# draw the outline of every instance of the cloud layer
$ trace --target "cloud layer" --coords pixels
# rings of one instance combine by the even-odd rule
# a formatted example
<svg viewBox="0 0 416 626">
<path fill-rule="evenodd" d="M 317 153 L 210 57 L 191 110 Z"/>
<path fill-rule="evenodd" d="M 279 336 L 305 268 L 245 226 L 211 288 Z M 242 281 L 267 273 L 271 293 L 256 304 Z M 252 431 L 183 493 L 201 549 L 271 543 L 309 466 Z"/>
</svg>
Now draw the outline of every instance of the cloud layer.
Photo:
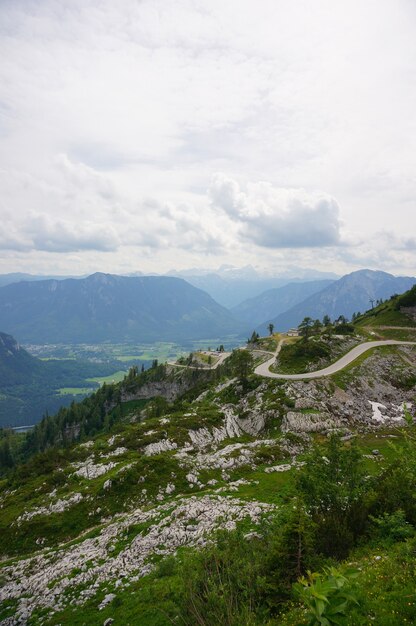
<svg viewBox="0 0 416 626">
<path fill-rule="evenodd" d="M 408 273 L 415 267 L 416 197 L 416 84 L 414 80 L 416 9 L 410 0 L 319 1 L 313 3 L 272 0 L 193 1 L 131 0 L 44 0 L 40 3 L 17 0 L 0 4 L 0 272 L 25 270 L 49 272 L 52 266 L 60 272 L 166 270 L 172 267 L 226 263 L 279 267 L 289 263 L 345 271 L 364 265 Z"/>
</svg>

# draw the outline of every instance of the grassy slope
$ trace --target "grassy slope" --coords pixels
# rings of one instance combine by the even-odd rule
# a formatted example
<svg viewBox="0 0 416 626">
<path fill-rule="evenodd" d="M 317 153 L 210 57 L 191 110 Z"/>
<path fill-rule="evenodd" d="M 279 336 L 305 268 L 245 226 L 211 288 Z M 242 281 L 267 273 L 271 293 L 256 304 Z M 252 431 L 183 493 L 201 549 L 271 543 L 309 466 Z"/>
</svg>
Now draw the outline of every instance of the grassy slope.
<svg viewBox="0 0 416 626">
<path fill-rule="evenodd" d="M 177 495 L 193 493 L 184 477 L 184 473 L 170 452 L 147 458 L 140 453 L 143 446 L 159 439 L 162 431 L 170 438 L 181 443 L 186 441 L 188 428 L 219 425 L 220 421 L 218 410 L 212 402 L 214 397 L 211 391 L 204 401 L 182 405 L 180 410 L 169 414 L 170 424 L 161 425 L 159 419 L 152 417 L 141 423 L 116 425 L 113 432 L 122 435 L 123 441 L 109 446 L 109 433 L 96 436 L 92 450 L 87 451 L 79 446 L 67 451 L 61 460 L 20 477 L 12 484 L 0 483 L 0 494 L 7 488 L 17 489 L 3 501 L 1 528 L 3 554 L 14 552 L 20 555 L 37 549 L 36 539 L 45 535 L 50 546 L 73 539 L 94 526 L 102 527 L 102 516 L 125 510 L 134 492 L 138 496 L 137 483 L 145 473 L 149 496 L 155 497 L 161 485 L 166 485 L 174 471 L 177 490 L 171 499 L 174 504 Z M 47 621 L 48 624 L 102 624 L 108 616 L 114 618 L 117 624 L 170 625 L 177 614 L 182 582 L 174 564 L 167 563 L 154 573 L 134 583 L 127 589 L 117 592 L 117 599 L 103 611 L 97 612 L 97 599 L 102 599 L 105 591 L 98 591 L 98 596 L 81 607 L 68 608 Z M 352 557 L 362 572 L 361 584 L 357 587 L 368 615 L 381 625 L 415 623 L 414 603 L 405 601 L 407 590 L 414 588 L 414 572 L 403 555 L 404 546 L 397 546 L 382 554 L 382 559 L 375 561 L 373 556 L 380 556 L 380 551 L 364 550 Z M 254 470 L 247 466 L 230 471 L 231 479 L 247 478 L 252 484 L 242 486 L 230 495 L 277 504 L 282 502 L 291 489 L 292 472 L 265 474 L 264 469 L 273 462 L 269 457 Z M 42 503 L 44 494 L 56 487 L 61 498 L 75 491 L 90 495 L 91 502 L 84 501 L 61 514 L 36 517 L 21 527 L 11 526 L 11 522 L 24 511 Z M 129 451 L 114 459 L 119 463 L 118 467 L 93 481 L 72 478 L 69 463 L 82 460 L 93 453 L 97 460 L 118 445 L 124 445 Z M 366 454 L 376 447 L 387 460 L 399 453 L 390 447 L 385 432 L 360 436 L 360 445 Z M 267 401 L 280 407 L 285 401 L 279 384 L 271 381 Z M 219 481 L 215 488 L 205 488 L 201 494 L 226 486 L 219 470 L 207 470 L 200 476 L 205 484 L 211 477 Z M 302 612 L 295 607 L 279 624 L 302 624 Z M 132 462 L 136 464 L 122 482 L 117 482 L 117 469 Z M 144 403 L 123 405 L 123 415 L 128 418 L 142 408 Z M 371 474 L 381 467 L 383 462 L 367 459 L 368 470 Z M 117 490 L 103 491 L 103 484 L 109 477 L 116 481 Z M 278 422 L 269 425 L 268 437 L 279 438 Z M 221 401 L 233 402 L 233 389 L 229 388 L 222 392 Z M 345 374 L 351 376 L 358 374 L 357 367 L 369 357 L 368 353 Z M 2 605 L 0 617 L 4 617 L 14 609 Z M 359 620 L 356 614 L 351 624 L 375 623 Z M 35 615 L 28 624 L 39 624 L 39 616 Z M 276 462 L 285 462 L 276 450 Z M 222 442 L 224 446 L 239 440 L 233 439 Z M 99 504 L 102 512 L 91 516 Z M 139 499 L 135 503 L 146 507 L 146 502 Z M 383 603 L 377 602 L 377 596 L 383 596 Z M 386 621 L 390 612 L 394 621 Z M 382 348 L 383 353 L 396 348 Z M 244 437 L 248 442 L 254 438 Z"/>
<path fill-rule="evenodd" d="M 342 563 L 340 568 L 341 572 L 347 571 L 352 567 L 359 571 L 359 575 L 353 582 L 349 591 L 355 596 L 358 604 L 351 607 L 349 614 L 344 621 L 340 622 L 345 626 L 367 626 L 372 623 L 381 626 L 400 626 L 416 624 L 416 600 L 414 592 L 416 581 L 415 552 L 416 546 L 414 540 L 408 542 L 398 543 L 390 547 L 364 547 L 352 554 L 348 560 Z M 303 608 L 293 602 L 293 608 L 279 618 L 278 626 L 304 626 L 308 625 Z"/>
<path fill-rule="evenodd" d="M 380 333 L 388 339 L 384 329 L 380 329 L 380 326 L 412 327 L 416 329 L 416 323 L 408 316 L 395 308 L 397 299 L 393 299 L 379 305 L 373 309 L 368 311 L 357 319 L 354 324 L 357 329 L 366 331 L 368 329 L 373 329 Z"/>
<path fill-rule="evenodd" d="M 416 582 L 416 572 L 414 555 L 416 544 L 412 542 L 398 543 L 389 548 L 383 547 L 366 547 L 356 551 L 349 559 L 340 566 L 340 570 L 344 571 L 354 567 L 361 573 L 353 583 L 351 589 L 359 604 L 352 608 L 348 618 L 342 623 L 346 626 L 362 626 L 374 623 L 378 626 L 399 626 L 414 624 L 416 620 L 416 601 L 414 593 Z M 184 583 L 174 560 L 170 559 L 158 567 L 154 573 L 132 584 L 128 589 L 117 593 L 117 598 L 102 611 L 97 612 L 97 600 L 103 597 L 103 592 L 98 592 L 97 597 L 90 600 L 82 607 L 69 607 L 48 620 L 48 625 L 101 626 L 109 616 L 118 624 L 129 626 L 168 626 L 177 621 Z M 277 619 L 269 622 L 269 626 L 306 626 L 307 622 L 303 608 L 293 601 L 292 606 Z M 29 624 L 38 624 L 36 617 Z"/>
<path fill-rule="evenodd" d="M 416 606 L 414 596 L 415 577 L 414 544 L 399 543 L 389 548 L 366 546 L 356 551 L 341 567 L 341 571 L 352 566 L 360 571 L 359 578 L 354 582 L 352 591 L 357 597 L 360 607 L 354 609 L 345 624 L 356 626 L 375 622 L 383 626 L 398 626 L 402 624 L 412 624 L 416 618 Z M 101 611 L 97 612 L 97 606 L 109 589 L 98 588 L 96 597 L 89 600 L 81 607 L 69 606 L 46 621 L 50 625 L 101 625 L 110 616 L 118 623 L 134 626 L 167 626 L 178 616 L 184 582 L 178 569 L 178 561 L 187 550 L 182 550 L 175 560 L 169 557 L 158 565 L 155 572 L 131 584 L 127 589 L 114 590 L 110 585 L 110 590 L 116 591 L 116 599 Z M 287 488 L 292 474 L 265 474 L 260 469 L 250 477 L 261 481 L 252 491 L 244 486 L 238 496 L 276 502 L 276 494 Z M 389 444 L 383 433 L 360 437 L 362 452 L 368 452 L 376 445 L 383 456 L 392 458 L 397 452 Z M 306 625 L 303 609 L 294 601 L 287 611 L 276 620 L 270 621 L 270 626 L 285 626 Z M 34 626 L 40 623 L 41 613 L 34 615 L 29 623 Z M 375 467 L 379 468 L 379 462 L 368 461 L 373 472 Z M 7 605 L 2 606 L 1 618 L 7 616 Z"/>
</svg>

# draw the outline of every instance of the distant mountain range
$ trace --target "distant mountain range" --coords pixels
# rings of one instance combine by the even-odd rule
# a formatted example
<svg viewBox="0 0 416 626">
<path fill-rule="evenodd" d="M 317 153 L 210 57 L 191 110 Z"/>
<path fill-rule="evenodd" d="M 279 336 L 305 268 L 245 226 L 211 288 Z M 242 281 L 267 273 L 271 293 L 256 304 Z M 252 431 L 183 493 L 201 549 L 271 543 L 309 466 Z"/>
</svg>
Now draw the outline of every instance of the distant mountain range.
<svg viewBox="0 0 416 626">
<path fill-rule="evenodd" d="M 250 265 L 240 268 L 224 265 L 214 271 L 201 268 L 193 268 L 186 270 L 171 270 L 166 273 L 167 277 L 181 278 L 197 288 L 207 292 L 215 301 L 227 308 L 233 307 L 245 300 L 256 296 L 269 289 L 277 288 L 292 282 L 301 282 L 340 278 L 336 274 L 312 269 L 292 268 L 282 273 L 261 273 Z M 23 281 L 64 280 L 70 278 L 86 278 L 86 275 L 77 276 L 39 275 L 18 272 L 0 275 L 0 287 Z M 136 271 L 127 276 L 135 278 L 145 276 L 144 272 Z M 147 276 L 162 276 L 156 273 L 151 273 Z"/>
<path fill-rule="evenodd" d="M 197 269 L 177 272 L 171 271 L 170 275 L 183 278 L 192 285 L 205 291 L 221 305 L 231 309 L 246 300 L 258 296 L 267 290 L 279 288 L 290 283 L 312 281 L 324 279 L 332 280 L 339 278 L 336 274 L 328 272 L 321 272 L 313 269 L 305 270 L 298 268 L 292 271 L 274 275 L 266 275 L 259 272 L 250 266 L 238 268 L 223 266 L 217 270 L 212 272 Z"/>
<path fill-rule="evenodd" d="M 333 280 L 320 280 L 318 281 L 302 282 L 290 283 L 282 287 L 268 290 L 256 297 L 248 299 L 236 306 L 231 308 L 231 312 L 241 321 L 254 327 L 266 320 L 271 319 L 293 307 L 295 305 L 303 301 L 309 296 L 322 290 L 334 282 Z"/>
<path fill-rule="evenodd" d="M 206 293 L 179 278 L 154 276 L 128 277 L 97 273 L 83 279 L 48 280 L 14 283 L 0 288 L 0 329 L 17 337 L 24 343 L 88 343 L 138 341 L 143 342 L 166 341 L 182 341 L 221 337 L 241 332 L 242 326 L 229 311 L 217 303 Z"/>
<path fill-rule="evenodd" d="M 365 269 L 351 273 L 330 284 L 322 290 L 310 296 L 279 315 L 271 317 L 256 328 L 260 334 L 266 334 L 268 323 L 273 323 L 276 330 L 285 331 L 299 324 L 304 317 L 308 316 L 314 319 L 322 319 L 326 314 L 335 319 L 342 315 L 350 318 L 354 312 L 364 312 L 371 307 L 370 300 L 388 299 L 392 294 L 400 294 L 409 289 L 416 283 L 416 277 L 397 277 L 384 272 Z"/>
<path fill-rule="evenodd" d="M 270 289 L 246 300 L 228 310 L 217 302 L 206 292 L 192 285 L 188 281 L 210 288 L 211 293 L 222 293 L 222 300 L 234 300 L 244 292 L 259 290 L 271 281 L 275 282 L 281 279 L 248 280 L 255 270 L 249 268 L 240 280 L 238 272 L 233 271 L 228 279 L 225 269 L 222 276 L 210 274 L 190 275 L 185 279 L 171 276 L 120 276 L 98 273 L 85 278 L 78 278 L 23 281 L 0 287 L 0 329 L 17 337 L 24 343 L 103 343 L 173 341 L 182 343 L 200 339 L 224 339 L 229 336 L 243 337 L 255 328 L 261 334 L 267 334 L 268 323 L 273 323 L 276 330 L 284 331 L 299 324 L 305 316 L 322 319 L 327 313 L 332 319 L 342 315 L 350 318 L 353 313 L 370 309 L 370 300 L 386 299 L 395 293 L 403 293 L 416 282 L 414 277 L 397 277 L 384 272 L 368 270 L 356 271 L 337 280 L 296 281 Z"/>
<path fill-rule="evenodd" d="M 24 281 L 30 281 L 28 282 L 52 279 L 57 280 L 63 280 L 69 278 L 73 278 L 73 276 L 44 275 L 35 275 L 27 273 L 10 273 L 6 274 L 0 275 L 0 287 L 2 287 L 14 283 Z"/>
</svg>

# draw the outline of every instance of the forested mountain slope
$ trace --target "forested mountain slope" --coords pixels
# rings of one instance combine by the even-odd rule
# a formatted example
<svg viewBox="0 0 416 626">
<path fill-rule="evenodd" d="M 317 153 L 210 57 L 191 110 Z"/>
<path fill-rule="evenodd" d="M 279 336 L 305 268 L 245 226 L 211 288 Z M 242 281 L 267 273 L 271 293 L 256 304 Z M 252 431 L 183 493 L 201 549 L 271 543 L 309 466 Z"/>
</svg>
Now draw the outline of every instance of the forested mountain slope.
<svg viewBox="0 0 416 626">
<path fill-rule="evenodd" d="M 416 283 L 416 277 L 397 277 L 384 272 L 365 269 L 351 273 L 334 282 L 321 291 L 312 295 L 285 312 L 268 320 L 258 326 L 260 334 L 266 334 L 268 323 L 273 323 L 276 330 L 284 331 L 299 324 L 305 316 L 315 319 L 322 319 L 324 315 L 329 315 L 331 319 L 335 319 L 342 315 L 349 318 L 355 313 L 366 311 L 370 306 L 371 299 L 375 303 L 381 299 L 388 299 L 394 294 L 400 294 L 409 289 Z"/>
<path fill-rule="evenodd" d="M 19 337 L 20 341 L 31 343 L 88 343 L 110 341 L 140 341 L 148 342 L 165 340 L 170 341 L 221 337 L 238 332 L 242 328 L 230 312 L 218 304 L 206 293 L 177 278 L 152 276 L 142 277 L 125 277 L 96 273 L 84 279 L 51 280 L 10 284 L 0 289 L 0 326 L 4 331 Z"/>
<path fill-rule="evenodd" d="M 62 360 L 54 360 L 42 361 L 32 356 L 10 335 L 0 332 L 0 427 L 34 424 L 47 412 L 56 412 L 60 406 L 73 402 L 73 397 L 59 395 L 58 389 L 62 387 L 88 387 L 92 390 L 97 387 L 98 383 L 85 381 L 88 376 L 105 376 L 114 372 L 114 363 L 93 363 L 86 361 Z"/>
</svg>

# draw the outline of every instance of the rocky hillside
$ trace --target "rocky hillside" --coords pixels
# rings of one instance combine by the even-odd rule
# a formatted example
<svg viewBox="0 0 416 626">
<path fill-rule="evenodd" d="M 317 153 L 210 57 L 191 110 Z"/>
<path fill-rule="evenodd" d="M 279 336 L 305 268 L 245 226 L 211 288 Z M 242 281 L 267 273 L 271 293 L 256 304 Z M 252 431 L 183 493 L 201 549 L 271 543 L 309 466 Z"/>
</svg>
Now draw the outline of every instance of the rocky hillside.
<svg viewBox="0 0 416 626">
<path fill-rule="evenodd" d="M 230 312 L 215 302 L 209 295 L 178 278 L 150 276 L 146 277 L 125 277 L 96 273 L 84 279 L 51 280 L 15 283 L 0 288 L 0 326 L 4 331 L 19 337 L 22 342 L 33 343 L 88 343 L 138 341 L 146 342 L 159 341 L 178 341 L 207 338 L 215 338 L 237 333 L 241 328 Z"/>
<path fill-rule="evenodd" d="M 288 528 L 288 511 L 294 510 L 292 499 L 299 477 L 306 481 L 310 446 L 337 431 L 346 443 L 355 440 L 365 457 L 365 486 L 375 473 L 382 472 L 394 452 L 387 444 L 392 437 L 399 446 L 409 410 L 414 415 L 416 368 L 416 347 L 391 345 L 368 352 L 350 367 L 327 379 L 287 382 L 243 375 L 235 356 L 214 372 L 202 374 L 168 368 L 140 382 L 142 374 L 132 372 L 129 382 L 113 389 L 101 406 L 108 416 L 94 437 L 79 430 L 80 444 L 50 449 L 3 475 L 0 496 L 1 555 L 8 559 L 1 564 L 0 624 L 121 624 L 166 625 L 181 620 L 188 625 L 199 623 L 186 603 L 185 579 L 194 580 L 199 561 L 193 560 L 187 575 L 177 569 L 207 550 L 216 532 L 241 533 L 236 544 L 261 554 L 273 520 L 279 519 L 278 528 Z M 264 612 L 249 619 L 241 614 L 228 624 L 264 624 Z M 269 605 L 267 624 L 281 623 L 277 608 Z M 151 399 L 156 383 L 164 389 L 165 401 Z M 309 508 L 307 526 L 312 528 L 313 507 Z M 232 569 L 243 576 L 243 561 Z M 320 546 L 320 560 L 331 549 Z M 276 597 L 289 598 L 280 587 Z M 207 624 L 221 624 L 214 616 Z M 286 534 L 282 546 L 291 545 Z M 377 494 L 372 508 L 381 500 Z M 293 620 L 285 624 L 307 623 Z M 325 458 L 332 464 L 330 451 Z M 213 610 L 208 603 L 203 610 Z"/>
</svg>

